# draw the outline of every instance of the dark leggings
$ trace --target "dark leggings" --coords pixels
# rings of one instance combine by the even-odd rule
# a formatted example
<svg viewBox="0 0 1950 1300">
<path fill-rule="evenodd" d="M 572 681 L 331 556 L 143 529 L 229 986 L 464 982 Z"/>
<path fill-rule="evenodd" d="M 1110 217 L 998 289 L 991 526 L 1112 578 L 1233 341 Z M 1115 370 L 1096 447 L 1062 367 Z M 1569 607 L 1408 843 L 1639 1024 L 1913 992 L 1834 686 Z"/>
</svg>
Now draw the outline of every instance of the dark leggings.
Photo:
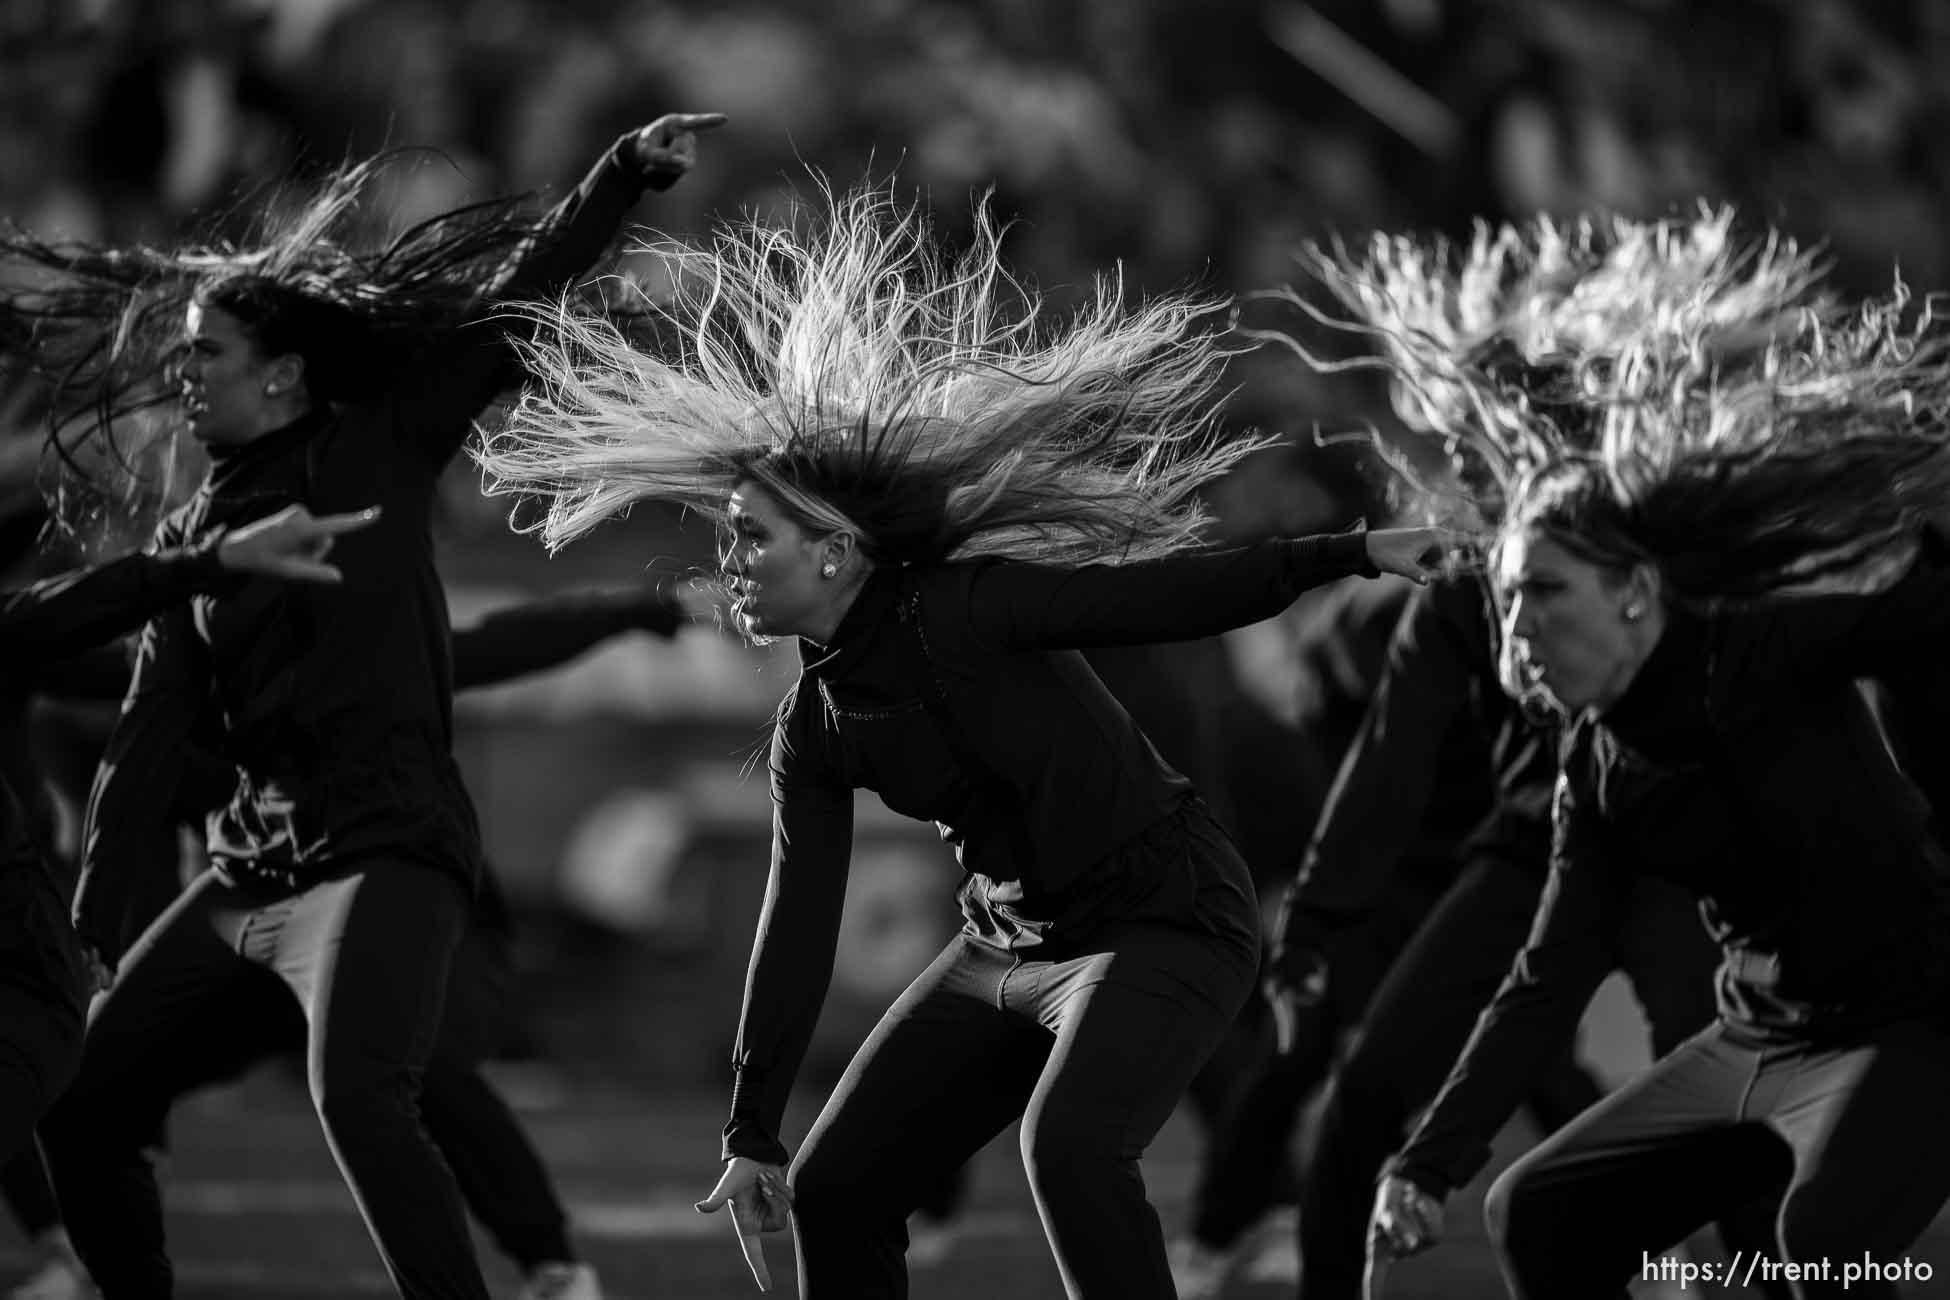
<svg viewBox="0 0 1950 1300">
<path fill-rule="evenodd" d="M 95 1004 L 75 1081 L 42 1125 L 42 1139 L 72 1241 L 107 1300 L 166 1298 L 173 1283 L 155 1174 L 143 1150 L 156 1111 L 206 1080 L 209 1058 L 229 1053 L 223 1041 L 274 986 L 287 988 L 306 1012 L 309 1086 L 329 1144 L 399 1293 L 414 1300 L 486 1300 L 453 1178 L 420 1122 L 420 1076 L 432 1054 L 450 964 L 466 921 L 467 903 L 460 885 L 446 875 L 405 862 L 373 861 L 364 872 L 271 904 L 255 904 L 206 872 L 166 911 L 127 955 L 113 990 Z"/>
<path fill-rule="evenodd" d="M 25 1237 L 32 1242 L 61 1224 L 60 1212 L 38 1143 L 30 1142 L 21 1147 L 0 1169 L 0 1194 Z"/>
<path fill-rule="evenodd" d="M 40 1156 L 34 1141 L 35 1125 L 55 1102 L 72 1075 L 82 1052 L 83 1023 L 78 1004 L 33 988 L 0 982 L 0 1160 L 4 1160 L 6 1196 L 31 1236 L 54 1225 L 28 1221 L 46 1217 L 49 1206 L 37 1197 L 34 1183 L 40 1173 Z"/>
<path fill-rule="evenodd" d="M 1484 857 L 1468 866 L 1393 967 L 1369 1008 L 1359 1041 L 1330 1083 L 1303 1167 L 1299 1235 L 1305 1300 L 1353 1300 L 1360 1292 L 1368 1218 L 1381 1165 L 1401 1144 L 1406 1124 L 1432 1101 L 1529 932 L 1544 875 L 1524 866 Z M 1689 894 L 1663 881 L 1640 881 L 1619 956 L 1651 1027 L 1654 1055 L 1663 1055 L 1708 1024 L 1714 1016 L 1713 975 L 1717 955 Z M 1537 1115 L 1547 1130 L 1570 1122 L 1578 1111 L 1548 1104 Z M 1562 1045 L 1567 1060 L 1575 1042 Z"/>
<path fill-rule="evenodd" d="M 567 1217 L 549 1173 L 516 1116 L 480 1069 L 502 1049 L 508 1031 L 513 974 L 505 927 L 479 904 L 454 956 L 438 1036 L 421 1080 L 420 1111 L 426 1129 L 448 1164 L 463 1201 L 502 1252 L 527 1274 L 543 1263 L 571 1261 L 577 1257 L 568 1236 Z M 184 1091 L 230 1082 L 269 1057 L 305 1050 L 308 1034 L 303 1010 L 278 980 L 248 981 L 225 1017 L 230 1029 L 212 1038 L 198 1058 L 202 1069 Z M 27 1211 L 15 1208 L 25 1227 Z M 23 1177 L 22 1195 L 32 1195 Z"/>
<path fill-rule="evenodd" d="M 1199 836 L 1195 852 L 1225 859 L 1198 865 L 1205 874 L 1188 913 L 1172 925 L 1156 921 L 1112 925 L 1071 953 L 1015 954 L 962 934 L 895 1002 L 857 1054 L 811 1131 L 792 1169 L 801 1300 L 874 1300 L 906 1296 L 906 1219 L 928 1193 L 1012 1121 L 1021 1116 L 1021 1149 L 1034 1197 L 1067 1293 L 1074 1300 L 1169 1300 L 1174 1294 L 1158 1219 L 1147 1199 L 1138 1161 L 1251 990 L 1257 947 L 1249 877 L 1223 837 Z"/>
<path fill-rule="evenodd" d="M 1412 1012 L 1446 1024 L 1464 1016 L 1465 1030 L 1496 985 L 1527 930 L 1542 878 L 1510 867 L 1494 879 L 1479 878 L 1470 866 L 1440 891 L 1417 879 L 1400 881 L 1370 920 L 1337 943 L 1329 997 L 1300 1013 L 1290 1051 L 1278 1054 L 1270 1032 L 1263 1033 L 1228 1112 L 1210 1139 L 1194 1192 L 1191 1220 L 1192 1237 L 1211 1249 L 1229 1248 L 1274 1203 L 1297 1196 L 1290 1154 L 1294 1132 L 1307 1101 L 1329 1079 L 1345 1029 L 1365 1022 L 1386 981 L 1392 1003 L 1385 1015 L 1400 1016 L 1399 1000 L 1408 994 L 1389 973 L 1409 958 L 1410 941 L 1427 948 L 1438 905 L 1446 916 L 1441 931 L 1467 947 L 1437 959 L 1461 965 L 1415 993 L 1422 1005 Z M 1600 1098 L 1602 1091 L 1576 1059 L 1573 1042 L 1535 1082 L 1525 1104 L 1532 1117 L 1547 1132 L 1561 1126 Z M 1448 1059 L 1432 1060 L 1440 1044 L 1429 1049 L 1433 1067 L 1446 1072 Z M 1328 1122 L 1344 1122 L 1345 1104 L 1327 1115 Z M 1335 1139 L 1327 1137 L 1331 1161 Z"/>
<path fill-rule="evenodd" d="M 0 1170 L 0 1185 L 27 1235 L 36 1236 L 58 1222 L 34 1140 L 35 1126 L 60 1095 L 78 1065 L 83 1039 L 85 962 L 68 917 L 68 909 L 52 876 L 31 857 L 0 860 Z"/>
<path fill-rule="evenodd" d="M 1950 1085 L 1950 1036 L 1935 1026 L 1908 1021 L 1883 1029 L 1850 1049 L 1758 1048 L 1739 1045 L 1718 1025 L 1689 1042 L 1514 1164 L 1493 1184 L 1484 1209 L 1511 1295 L 1521 1300 L 1572 1295 L 1622 1295 L 1646 1264 L 1713 1218 L 1765 1198 L 1779 1206 L 1768 1241 L 1741 1253 L 1737 1282 L 1759 1288 L 1764 1270 L 1745 1271 L 1756 1257 L 1805 1265 L 1812 1277 L 1789 1284 L 1794 1297 L 1894 1297 L 1902 1290 L 1890 1277 L 1846 1268 L 1895 1269 L 1950 1195 L 1950 1128 L 1935 1119 Z"/>
</svg>

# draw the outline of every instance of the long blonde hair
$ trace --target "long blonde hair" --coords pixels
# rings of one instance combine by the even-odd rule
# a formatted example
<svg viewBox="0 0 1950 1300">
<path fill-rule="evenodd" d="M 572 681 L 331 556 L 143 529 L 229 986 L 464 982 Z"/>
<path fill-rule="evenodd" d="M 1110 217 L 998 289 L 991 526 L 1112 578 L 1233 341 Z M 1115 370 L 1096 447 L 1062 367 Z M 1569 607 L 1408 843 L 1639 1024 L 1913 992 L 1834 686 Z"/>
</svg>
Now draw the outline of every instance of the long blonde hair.
<svg viewBox="0 0 1950 1300">
<path fill-rule="evenodd" d="M 1920 521 L 1950 498 L 1950 372 L 1944 335 L 1927 302 L 1918 313 L 1899 279 L 1889 294 L 1850 308 L 1823 291 L 1817 257 L 1778 234 L 1736 241 L 1728 209 L 1684 220 L 1483 227 L 1463 254 L 1442 243 L 1378 236 L 1359 257 L 1342 248 L 1308 250 L 1303 260 L 1350 312 L 1339 324 L 1372 338 L 1377 354 L 1354 363 L 1385 370 L 1397 411 L 1414 432 L 1438 438 L 1457 464 L 1462 502 L 1510 530 L 1539 525 L 1597 562 L 1657 564 L 1676 598 L 1704 603 L 1822 587 L 1876 587 L 1909 562 Z"/>
<path fill-rule="evenodd" d="M 553 550 L 641 500 L 674 503 L 721 522 L 728 492 L 744 480 L 759 482 L 807 527 L 855 529 L 871 555 L 895 562 L 922 563 L 985 556 L 1064 562 L 1139 560 L 1198 545 L 1207 516 L 1194 493 L 1268 440 L 1221 437 L 1217 388 L 1227 353 L 1205 322 L 1221 304 L 1183 293 L 1131 303 L 1118 276 L 1098 279 L 1086 304 L 1060 321 L 1003 266 L 999 230 L 984 201 L 975 207 L 973 244 L 957 259 L 941 253 L 917 207 L 896 205 L 882 188 L 823 194 L 823 220 L 776 227 L 749 221 L 721 227 L 707 245 L 670 251 L 672 291 L 667 302 L 635 288 L 624 294 L 675 341 L 665 349 L 642 345 L 616 320 L 554 305 L 531 308 L 541 324 L 525 355 L 536 381 L 501 429 L 476 452 L 488 491 L 543 497 L 547 510 L 528 523 Z"/>
</svg>

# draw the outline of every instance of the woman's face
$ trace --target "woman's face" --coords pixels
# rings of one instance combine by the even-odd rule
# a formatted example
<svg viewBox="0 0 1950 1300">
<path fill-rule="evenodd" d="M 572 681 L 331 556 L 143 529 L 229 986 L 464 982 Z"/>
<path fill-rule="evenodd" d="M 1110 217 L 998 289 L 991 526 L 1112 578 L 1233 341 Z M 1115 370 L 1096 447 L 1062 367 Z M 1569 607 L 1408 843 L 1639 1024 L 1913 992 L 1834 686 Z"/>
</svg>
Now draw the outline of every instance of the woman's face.
<svg viewBox="0 0 1950 1300">
<path fill-rule="evenodd" d="M 279 393 L 282 380 L 273 358 L 268 358 L 237 317 L 223 308 L 193 302 L 187 310 L 185 352 L 178 371 L 179 396 L 190 434 L 205 445 L 227 447 L 243 445 L 281 422 L 283 415 L 269 401 Z"/>
<path fill-rule="evenodd" d="M 819 624 L 830 600 L 832 584 L 821 574 L 824 546 L 787 516 L 775 499 L 750 480 L 733 490 L 728 503 L 730 539 L 720 560 L 733 596 L 732 614 L 740 632 L 749 637 L 776 637 L 806 635 Z"/>
<path fill-rule="evenodd" d="M 1502 547 L 1496 574 L 1506 652 L 1512 656 L 1519 678 L 1569 716 L 1590 708 L 1603 709 L 1624 692 L 1645 653 L 1633 624 L 1645 611 L 1631 584 L 1609 570 L 1579 558 L 1543 532 L 1533 529 L 1512 537 Z"/>
</svg>

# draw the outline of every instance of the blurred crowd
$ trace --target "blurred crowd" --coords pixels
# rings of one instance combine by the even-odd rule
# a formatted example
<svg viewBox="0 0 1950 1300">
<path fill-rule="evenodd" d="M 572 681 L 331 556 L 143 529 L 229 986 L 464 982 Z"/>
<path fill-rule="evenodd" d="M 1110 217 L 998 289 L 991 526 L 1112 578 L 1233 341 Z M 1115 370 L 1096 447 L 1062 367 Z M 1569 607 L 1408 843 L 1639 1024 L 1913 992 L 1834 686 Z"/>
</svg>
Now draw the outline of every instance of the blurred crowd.
<svg viewBox="0 0 1950 1300">
<path fill-rule="evenodd" d="M 657 205 L 653 220 L 678 235 L 699 229 L 712 214 L 774 209 L 821 174 L 842 187 L 872 173 L 924 194 L 951 237 L 983 189 L 1017 222 L 1007 248 L 1015 265 L 1055 295 L 1116 264 L 1139 289 L 1196 281 L 1243 291 L 1291 279 L 1290 253 L 1304 239 L 1383 228 L 1466 229 L 1473 218 L 1609 209 L 1644 216 L 1704 199 L 1737 201 L 1749 218 L 1828 242 L 1844 284 L 1885 288 L 1892 264 L 1925 290 L 1945 279 L 1944 214 L 1950 192 L 1941 150 L 1950 13 L 1926 0 L 1080 0 L 742 0 L 648 4 L 590 0 L 0 0 L 0 211 L 35 228 L 115 241 L 215 228 L 271 181 L 390 147 L 428 150 L 398 170 L 392 215 L 430 214 L 464 198 L 563 184 L 592 141 L 673 106 L 728 111 L 734 126 L 692 183 Z M 1272 364 L 1249 375 L 1239 418 L 1285 428 L 1344 421 L 1364 398 Z"/>
<path fill-rule="evenodd" d="M 1950 280 L 1950 182 L 1937 141 L 1949 109 L 1950 11 L 1926 0 L 1076 0 L 247 0 L 0 0 L 0 214 L 40 232 L 116 243 L 222 235 L 286 182 L 389 148 L 401 151 L 375 213 L 395 224 L 510 190 L 560 191 L 598 142 L 668 109 L 726 111 L 732 120 L 687 183 L 645 206 L 642 217 L 680 239 L 740 211 L 771 215 L 824 180 L 841 189 L 871 175 L 923 199 L 951 241 L 984 191 L 1013 223 L 1004 250 L 1018 271 L 1057 301 L 1116 267 L 1135 293 L 1197 283 L 1226 294 L 1290 283 L 1302 241 L 1381 229 L 1467 233 L 1473 220 L 1610 210 L 1641 216 L 1717 201 L 1828 247 L 1843 286 L 1885 289 L 1894 267 L 1920 292 Z M 1389 422 L 1380 392 L 1264 352 L 1240 358 L 1231 419 L 1292 434 L 1292 442 L 1214 492 L 1221 519 L 1235 536 L 1330 529 L 1387 510 L 1369 489 L 1382 478 L 1344 443 L 1322 451 L 1308 434 Z M 1255 807 L 1282 812 L 1246 838 L 1278 845 L 1309 824 L 1346 735 L 1320 720 L 1369 688 L 1346 662 L 1303 652 L 1367 616 L 1345 601 L 1303 602 L 1284 627 L 1231 638 L 1230 663 L 1255 740 L 1234 747 Z M 655 557 L 708 561 L 710 540 L 653 518 L 547 562 L 461 464 L 448 487 L 443 564 L 458 601 L 586 576 L 629 577 Z M 620 696 L 736 700 L 746 728 L 778 693 L 728 641 L 708 647 L 639 661 L 619 652 L 582 678 L 612 713 Z M 30 489 L 38 439 L 0 438 L 0 484 L 16 497 Z M 495 834 L 556 834 L 550 818 L 496 818 Z M 476 767 L 525 784 L 532 763 L 510 757 Z M 482 750 L 534 754 L 536 732 Z M 1299 767 L 1306 797 L 1278 795 Z"/>
</svg>

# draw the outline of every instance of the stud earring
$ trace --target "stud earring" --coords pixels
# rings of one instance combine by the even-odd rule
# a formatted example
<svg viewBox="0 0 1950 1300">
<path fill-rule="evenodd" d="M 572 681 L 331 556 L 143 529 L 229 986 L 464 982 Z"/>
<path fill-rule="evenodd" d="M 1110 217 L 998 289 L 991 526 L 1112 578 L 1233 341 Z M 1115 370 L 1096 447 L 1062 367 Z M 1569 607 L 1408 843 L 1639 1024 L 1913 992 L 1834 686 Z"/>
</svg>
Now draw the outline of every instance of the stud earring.
<svg viewBox="0 0 1950 1300">
<path fill-rule="evenodd" d="M 1623 611 L 1623 616 L 1627 622 L 1636 622 L 1641 616 L 1644 609 L 1636 602 L 1626 606 Z"/>
<path fill-rule="evenodd" d="M 829 563 L 822 566 L 821 572 L 824 577 L 831 578 L 835 576 L 837 572 L 837 567 L 833 564 Z"/>
</svg>

